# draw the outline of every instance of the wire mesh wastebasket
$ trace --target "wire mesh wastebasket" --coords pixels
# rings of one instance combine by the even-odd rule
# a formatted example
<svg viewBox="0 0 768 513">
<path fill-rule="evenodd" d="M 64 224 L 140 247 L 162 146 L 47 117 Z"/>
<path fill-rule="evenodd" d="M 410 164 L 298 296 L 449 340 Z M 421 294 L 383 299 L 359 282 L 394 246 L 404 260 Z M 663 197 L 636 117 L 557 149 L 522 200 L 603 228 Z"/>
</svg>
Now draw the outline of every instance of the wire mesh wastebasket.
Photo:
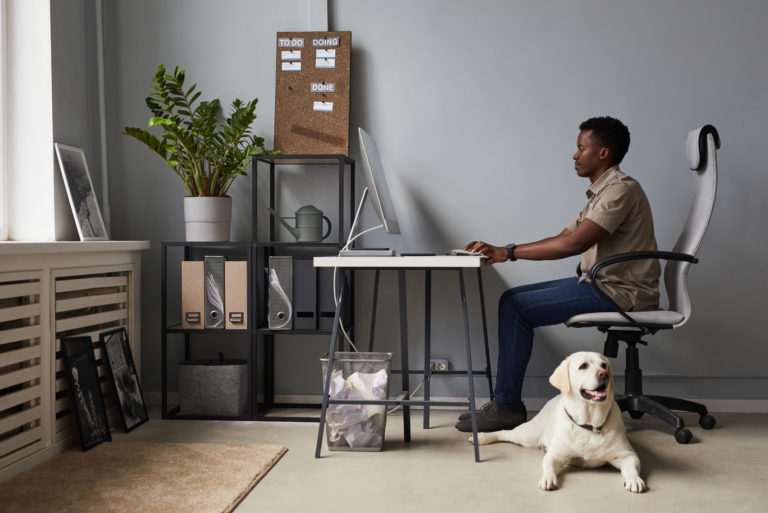
<svg viewBox="0 0 768 513">
<path fill-rule="evenodd" d="M 392 353 L 384 352 L 335 352 L 334 356 L 329 393 L 329 399 L 350 400 L 386 400 L 389 396 L 389 389 Z M 329 451 L 380 451 L 383 446 L 386 422 L 386 405 L 349 404 L 328 404 L 326 416 L 326 440 Z M 324 385 L 328 370 L 328 352 L 321 357 L 322 375 Z"/>
</svg>

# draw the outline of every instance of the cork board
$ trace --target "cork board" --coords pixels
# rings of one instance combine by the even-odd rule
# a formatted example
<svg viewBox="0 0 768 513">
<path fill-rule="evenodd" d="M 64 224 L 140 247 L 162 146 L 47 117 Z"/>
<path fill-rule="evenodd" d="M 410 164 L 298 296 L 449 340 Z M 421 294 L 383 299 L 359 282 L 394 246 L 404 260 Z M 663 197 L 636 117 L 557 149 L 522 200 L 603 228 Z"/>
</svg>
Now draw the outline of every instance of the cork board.
<svg viewBox="0 0 768 513">
<path fill-rule="evenodd" d="M 350 63 L 351 57 L 351 31 L 341 32 L 277 32 L 276 49 L 276 75 L 274 148 L 290 155 L 305 154 L 349 154 Z"/>
</svg>

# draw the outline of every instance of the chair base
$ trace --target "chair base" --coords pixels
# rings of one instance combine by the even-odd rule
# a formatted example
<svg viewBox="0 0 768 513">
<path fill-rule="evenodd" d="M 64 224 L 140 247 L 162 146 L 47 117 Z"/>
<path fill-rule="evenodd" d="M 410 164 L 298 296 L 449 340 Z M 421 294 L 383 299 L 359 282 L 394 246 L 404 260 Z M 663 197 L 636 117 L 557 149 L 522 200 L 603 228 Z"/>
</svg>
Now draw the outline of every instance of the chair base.
<svg viewBox="0 0 768 513">
<path fill-rule="evenodd" d="M 705 429 L 712 429 L 716 423 L 716 419 L 708 413 L 707 408 L 702 404 L 683 399 L 663 396 L 629 395 L 624 395 L 616 398 L 617 403 L 622 411 L 627 411 L 632 418 L 638 419 L 647 413 L 669 424 L 675 428 L 675 438 L 680 443 L 686 444 L 692 439 L 692 434 L 685 426 L 683 419 L 671 410 L 685 411 L 699 414 L 699 425 Z"/>
<path fill-rule="evenodd" d="M 679 398 L 642 394 L 642 371 L 639 366 L 639 355 L 637 343 L 646 344 L 641 339 L 641 334 L 616 331 L 611 331 L 603 354 L 615 357 L 615 344 L 620 340 L 626 342 L 625 394 L 615 399 L 622 411 L 627 411 L 632 418 L 638 419 L 647 413 L 669 424 L 675 428 L 675 438 L 680 443 L 686 444 L 692 439 L 692 434 L 685 426 L 683 419 L 671 410 L 685 411 L 699 414 L 699 426 L 705 429 L 712 429 L 716 423 L 716 419 L 708 413 L 707 408 L 702 404 Z"/>
</svg>

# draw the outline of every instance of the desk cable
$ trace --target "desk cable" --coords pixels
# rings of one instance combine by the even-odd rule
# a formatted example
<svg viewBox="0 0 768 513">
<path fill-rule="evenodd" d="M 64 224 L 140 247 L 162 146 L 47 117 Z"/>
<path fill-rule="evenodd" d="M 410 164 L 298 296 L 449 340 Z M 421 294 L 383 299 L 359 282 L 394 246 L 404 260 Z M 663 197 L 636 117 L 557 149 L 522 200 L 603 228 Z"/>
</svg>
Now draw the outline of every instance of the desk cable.
<svg viewBox="0 0 768 513">
<path fill-rule="evenodd" d="M 359 237 L 369 232 L 383 227 L 383 223 L 379 225 L 365 230 L 353 237 L 350 235 L 345 245 L 339 250 L 341 251 L 347 250 L 350 244 Z M 359 352 L 359 351 L 352 341 L 343 324 L 341 314 L 338 321 L 340 328 L 345 338 L 355 352 Z M 337 278 L 337 274 L 338 266 L 334 266 L 333 273 L 333 297 L 335 306 L 338 307 Z"/>
<path fill-rule="evenodd" d="M 383 227 L 383 223 L 379 225 L 365 230 L 353 237 L 350 236 L 341 251 L 346 250 L 352 242 L 364 234 Z M 343 324 L 341 315 L 339 318 L 339 326 L 345 338 L 355 352 L 360 352 L 354 344 L 351 339 Z M 338 308 L 338 298 L 336 282 L 338 266 L 334 266 L 333 279 L 334 305 Z M 411 399 L 421 388 L 425 382 L 425 378 L 423 378 L 412 392 L 408 394 L 407 399 Z M 386 413 L 392 413 L 400 409 L 403 405 L 397 405 Z"/>
</svg>

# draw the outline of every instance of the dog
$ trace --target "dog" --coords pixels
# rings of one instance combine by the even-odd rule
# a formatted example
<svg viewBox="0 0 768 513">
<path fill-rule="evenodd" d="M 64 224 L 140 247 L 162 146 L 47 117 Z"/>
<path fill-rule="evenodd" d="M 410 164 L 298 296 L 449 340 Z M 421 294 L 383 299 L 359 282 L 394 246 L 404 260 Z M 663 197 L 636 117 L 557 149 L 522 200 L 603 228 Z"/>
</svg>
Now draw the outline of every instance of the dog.
<svg viewBox="0 0 768 513">
<path fill-rule="evenodd" d="M 614 401 L 615 384 L 609 362 L 605 356 L 594 352 L 577 352 L 567 357 L 556 369 L 549 380 L 561 393 L 547 402 L 543 409 L 531 420 L 513 429 L 478 434 L 479 443 L 509 442 L 528 448 L 543 448 L 546 452 L 542 462 L 543 472 L 539 484 L 540 489 L 548 491 L 558 489 L 558 475 L 567 464 L 591 468 L 600 467 L 607 463 L 619 469 L 624 479 L 624 488 L 630 492 L 643 493 L 647 487 L 639 475 L 641 462 L 626 437 L 626 430 L 619 407 Z"/>
</svg>

